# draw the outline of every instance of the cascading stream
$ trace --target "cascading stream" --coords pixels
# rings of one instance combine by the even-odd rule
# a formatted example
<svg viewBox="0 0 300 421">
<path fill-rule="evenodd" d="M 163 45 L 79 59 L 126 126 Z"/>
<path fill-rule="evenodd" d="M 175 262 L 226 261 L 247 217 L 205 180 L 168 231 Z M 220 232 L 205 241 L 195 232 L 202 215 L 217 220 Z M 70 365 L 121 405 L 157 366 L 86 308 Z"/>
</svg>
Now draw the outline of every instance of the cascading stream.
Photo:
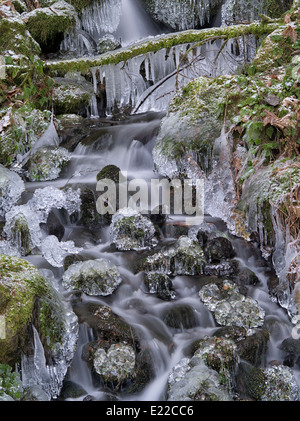
<svg viewBox="0 0 300 421">
<path fill-rule="evenodd" d="M 219 328 L 212 313 L 199 299 L 199 291 L 202 285 L 197 275 L 174 274 L 172 283 L 176 299 L 167 302 L 146 290 L 141 271 L 137 271 L 137 263 L 142 256 L 146 258 L 151 251 L 121 251 L 112 246 L 109 226 L 88 226 L 80 223 L 78 205 L 59 221 L 65 227 L 60 244 L 62 253 L 58 257 L 59 263 L 63 260 L 64 252 L 78 254 L 85 260 L 107 259 L 119 269 L 122 282 L 112 294 L 103 297 L 67 292 L 62 285 L 64 270 L 63 265 L 51 265 L 52 260 L 46 259 L 47 252 L 25 257 L 41 269 L 51 271 L 62 293 L 80 315 L 79 334 L 77 349 L 65 379 L 65 384 L 71 382 L 81 389 L 81 394 L 74 398 L 61 395 L 60 400 L 103 400 L 110 399 L 140 401 L 166 401 L 168 378 L 173 367 L 188 355 L 189 349 L 197 340 L 212 336 Z M 65 187 L 90 187 L 96 191 L 96 174 L 107 165 L 115 165 L 128 176 L 128 180 L 143 179 L 149 186 L 152 179 L 159 177 L 154 168 L 152 152 L 162 119 L 166 113 L 180 59 L 189 50 L 189 46 L 185 45 L 161 50 L 156 53 L 138 57 L 118 65 L 109 65 L 91 69 L 94 93 L 90 109 L 91 124 L 94 133 L 82 137 L 70 154 L 70 161 L 56 180 L 43 182 L 27 182 L 24 203 L 25 210 L 30 210 L 27 205 L 35 191 L 42 189 L 61 189 Z M 95 373 L 86 355 L 89 347 L 97 338 L 95 327 L 91 327 L 86 321 L 96 313 L 89 313 L 91 305 L 108 307 L 136 332 L 142 348 L 146 349 L 150 356 L 153 372 L 150 381 L 139 391 L 125 396 L 120 389 L 112 395 L 101 382 L 95 380 Z M 69 34 L 62 44 L 62 49 L 78 48 L 82 51 L 93 49 L 98 38 L 108 32 L 122 38 L 124 45 L 150 35 L 155 35 L 160 32 L 136 0 L 115 0 L 113 9 L 115 13 L 113 17 L 106 1 L 84 10 L 78 28 L 77 38 Z M 217 229 L 230 238 L 236 254 L 235 261 L 254 272 L 260 282 L 256 285 L 247 287 L 247 296 L 252 297 L 265 312 L 265 320 L 270 336 L 262 367 L 268 367 L 272 360 L 280 361 L 284 358 L 279 346 L 286 337 L 290 337 L 293 327 L 284 309 L 271 299 L 268 284 L 273 274 L 257 248 L 231 235 L 221 219 L 206 214 L 204 223 L 216 225 Z M 231 53 L 233 46 L 228 42 L 229 62 L 217 55 L 222 45 L 217 42 L 198 47 L 195 54 L 201 59 L 195 69 L 183 71 L 183 79 L 191 78 L 200 73 L 206 76 L 215 76 L 222 73 L 226 63 L 226 72 L 237 71 L 236 56 Z M 106 82 L 107 114 L 111 113 L 116 103 L 120 109 L 130 104 L 137 113 L 117 122 L 107 119 L 106 124 L 99 120 L 97 100 L 98 84 Z M 216 164 L 208 193 L 212 211 L 217 194 L 221 202 L 232 186 L 229 168 Z M 175 242 L 177 238 L 174 232 L 182 230 L 186 234 L 183 216 L 170 216 L 158 231 L 159 241 L 158 250 Z M 26 381 L 30 376 L 30 371 L 38 362 L 43 368 L 46 364 L 36 329 L 34 332 L 36 361 L 24 359 L 23 363 Z M 42 220 L 33 222 L 32 231 L 40 235 L 36 245 L 48 238 L 46 231 L 35 229 L 37 222 L 46 223 L 52 206 L 48 202 L 49 207 Z M 203 22 L 209 18 L 210 1 L 194 2 L 190 4 L 199 3 L 204 11 Z M 228 191 L 220 191 L 217 184 L 226 171 Z M 227 141 L 223 132 L 215 146 L 220 148 Z M 153 87 L 158 88 L 155 96 L 148 95 Z M 300 380 L 299 368 L 294 367 L 296 378 Z M 156 85 L 163 81 L 167 82 L 162 90 Z M 253 55 L 253 44 L 249 52 L 250 60 Z M 225 1 L 229 11 L 230 1 Z M 194 53 L 189 51 L 190 59 Z M 220 59 L 216 66 L 216 57 Z M 178 263 L 177 269 L 183 269 Z"/>
</svg>

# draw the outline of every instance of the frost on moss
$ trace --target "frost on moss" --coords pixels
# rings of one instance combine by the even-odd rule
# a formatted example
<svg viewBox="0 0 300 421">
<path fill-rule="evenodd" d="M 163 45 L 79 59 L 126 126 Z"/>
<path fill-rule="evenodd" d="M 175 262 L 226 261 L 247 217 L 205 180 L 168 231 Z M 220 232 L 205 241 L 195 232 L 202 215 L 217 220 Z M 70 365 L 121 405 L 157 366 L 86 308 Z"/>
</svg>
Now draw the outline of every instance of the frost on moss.
<svg viewBox="0 0 300 421">
<path fill-rule="evenodd" d="M 0 134 L 1 141 L 0 156 L 0 162 L 4 165 L 10 165 L 16 158 L 18 154 L 22 155 L 29 150 L 31 145 L 45 132 L 49 125 L 51 116 L 51 112 L 34 109 L 29 105 L 25 105 L 18 109 L 14 108 L 8 108 L 3 118 L 0 122 L 6 120 L 7 122 L 7 126 Z"/>
<path fill-rule="evenodd" d="M 40 46 L 38 44 L 33 38 L 26 28 L 25 24 L 21 18 L 17 16 L 18 17 L 8 18 L 0 17 L 0 48 L 1 54 L 6 56 L 10 56 L 14 59 L 35 55 L 39 55 L 41 52 Z"/>
<path fill-rule="evenodd" d="M 198 78 L 189 83 L 175 95 L 170 104 L 168 116 L 163 121 L 153 152 L 154 162 L 159 173 L 170 177 L 186 175 L 188 166 L 186 161 L 193 161 L 192 166 L 198 166 L 202 171 L 206 172 L 210 170 L 212 164 L 211 160 L 215 139 L 220 136 L 223 125 L 223 112 L 227 102 L 227 98 L 230 92 L 237 90 L 237 84 L 234 76 L 222 76 L 217 78 L 211 79 L 203 77 Z M 229 123 L 230 112 L 228 112 L 226 116 Z"/>
<path fill-rule="evenodd" d="M 86 107 L 90 104 L 93 93 L 94 93 L 93 86 L 91 83 L 82 78 L 78 80 L 71 78 L 55 78 L 55 85 L 53 94 L 54 96 L 54 109 L 57 114 L 84 114 L 86 110 Z"/>
</svg>

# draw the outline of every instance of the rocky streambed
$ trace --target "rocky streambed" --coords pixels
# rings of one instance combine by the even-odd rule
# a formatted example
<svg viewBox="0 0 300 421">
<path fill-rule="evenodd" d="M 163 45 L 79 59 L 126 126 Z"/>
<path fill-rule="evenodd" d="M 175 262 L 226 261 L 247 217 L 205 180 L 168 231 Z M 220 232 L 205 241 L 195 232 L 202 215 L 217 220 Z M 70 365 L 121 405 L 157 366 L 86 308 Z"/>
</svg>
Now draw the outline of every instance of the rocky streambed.
<svg viewBox="0 0 300 421">
<path fill-rule="evenodd" d="M 48 110 L 33 110 L 32 105 L 17 96 L 1 112 L 0 216 L 1 220 L 0 267 L 0 400 L 45 400 L 262 401 L 299 401 L 299 370 L 299 182 L 299 26 L 298 5 L 295 1 L 293 7 L 283 18 L 270 22 L 278 28 L 265 38 L 257 52 L 254 38 L 237 38 L 231 33 L 222 46 L 219 33 L 202 48 L 163 46 L 162 50 L 115 63 L 89 68 L 86 61 L 81 73 L 55 74 L 56 115 Z M 204 221 L 164 211 L 166 196 L 150 209 L 147 195 L 142 195 L 143 188 L 148 192 L 152 181 L 201 180 L 203 184 Z M 108 180 L 120 187 L 125 178 L 129 199 L 112 214 L 101 215 L 99 203 L 111 209 L 115 202 L 99 188 Z M 170 80 L 175 80 L 174 63 L 194 61 L 205 53 L 205 64 L 184 74 L 192 79 L 166 98 Z M 60 32 L 68 31 L 78 17 L 73 6 L 62 4 L 42 10 L 65 23 Z M 12 19 L 22 32 L 40 17 L 38 11 L 28 13 L 21 23 L 14 10 L 0 21 L 0 25 Z M 147 103 L 146 98 L 154 99 L 147 85 L 152 77 L 152 87 L 162 95 Z M 271 24 L 264 16 L 262 21 L 250 27 L 261 28 Z M 82 23 L 90 14 L 102 13 L 96 8 L 81 15 Z M 130 81 L 122 72 L 139 69 Z M 147 8 L 155 15 L 158 5 L 153 1 Z M 40 43 L 44 49 L 49 32 Z M 226 2 L 226 11 L 231 10 L 232 2 Z M 137 112 L 133 107 L 144 104 Z M 163 91 L 157 90 L 167 81 Z"/>
</svg>

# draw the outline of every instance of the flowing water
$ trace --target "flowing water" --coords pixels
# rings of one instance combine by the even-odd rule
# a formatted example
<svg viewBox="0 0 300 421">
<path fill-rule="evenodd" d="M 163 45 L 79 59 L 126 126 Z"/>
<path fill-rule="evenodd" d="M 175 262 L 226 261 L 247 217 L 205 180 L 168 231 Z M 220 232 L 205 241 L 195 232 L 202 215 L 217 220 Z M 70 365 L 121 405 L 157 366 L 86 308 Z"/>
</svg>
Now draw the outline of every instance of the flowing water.
<svg viewBox="0 0 300 421">
<path fill-rule="evenodd" d="M 107 305 L 137 331 L 140 340 L 150 351 L 154 367 L 154 379 L 138 394 L 126 396 L 125 400 L 156 401 L 164 400 L 168 376 L 172 368 L 186 353 L 190 345 L 196 340 L 212 335 L 218 328 L 211 313 L 201 302 L 198 295 L 200 287 L 199 276 L 176 276 L 173 280 L 173 286 L 176 293 L 176 299 L 170 302 L 164 301 L 146 292 L 143 282 L 143 273 L 134 271 L 134 265 L 139 253 L 134 251 L 127 252 L 117 251 L 112 247 L 108 226 L 103 226 L 93 230 L 80 225 L 77 220 L 65 216 L 60 218 L 65 230 L 62 241 L 74 241 L 75 246 L 82 248 L 81 255 L 86 259 L 107 258 L 117 266 L 124 281 L 113 294 L 107 297 L 93 297 L 83 294 L 77 300 L 64 290 L 61 284 L 64 268 L 51 266 L 41 255 L 27 256 L 28 260 L 35 264 L 46 273 L 51 273 L 58 284 L 62 294 L 76 307 L 78 300 L 82 303 L 95 303 Z M 149 112 L 128 117 L 114 124 L 109 120 L 105 123 L 96 118 L 90 119 L 90 125 L 93 129 L 92 133 L 84 136 L 71 153 L 71 159 L 58 180 L 47 182 L 34 182 L 26 183 L 26 194 L 23 196 L 25 203 L 35 190 L 45 187 L 86 186 L 96 189 L 96 175 L 105 165 L 116 164 L 130 179 L 143 179 L 148 183 L 159 176 L 155 173 L 152 155 L 152 151 L 161 121 L 166 112 Z M 269 282 L 274 276 L 272 269 L 262 257 L 258 249 L 254 246 L 229 234 L 225 224 L 221 220 L 205 215 L 205 222 L 211 222 L 231 238 L 236 254 L 235 258 L 243 265 L 254 271 L 259 280 L 259 284 L 248 288 L 247 294 L 255 299 L 266 312 L 265 322 L 269 326 L 270 338 L 263 366 L 268 367 L 271 360 L 282 361 L 283 355 L 278 347 L 283 339 L 291 336 L 292 326 L 286 313 L 271 297 L 269 291 Z M 85 322 L 79 325 L 79 336 L 76 352 L 67 374 L 66 379 L 80 385 L 86 392 L 77 400 L 82 400 L 88 395 L 97 400 L 113 399 L 106 391 L 94 383 L 91 371 L 86 362 L 81 358 L 84 347 L 94 339 L 94 332 Z M 120 25 L 124 42 L 128 43 L 145 36 L 156 34 L 157 29 L 145 14 L 136 0 L 122 0 L 123 13 L 121 20 L 115 24 L 114 30 Z M 164 322 L 163 314 L 170 306 L 187 306 L 191 309 L 189 318 L 178 328 L 171 328 Z M 167 244 L 175 239 L 174 234 L 181 219 L 170 217 L 161 231 L 160 245 Z M 296 378 L 300 379 L 299 369 L 295 369 Z M 124 399 L 121 393 L 117 399 Z"/>
<path fill-rule="evenodd" d="M 199 339 L 212 335 L 218 329 L 211 314 L 200 301 L 198 294 L 200 287 L 199 277 L 190 276 L 176 276 L 173 280 L 173 285 L 176 292 L 176 301 L 166 302 L 146 292 L 143 282 L 143 272 L 134 273 L 134 261 L 138 255 L 135 251 L 125 252 L 112 250 L 108 226 L 92 231 L 74 221 L 65 222 L 65 234 L 62 241 L 73 240 L 75 245 L 83 248 L 81 255 L 87 259 L 107 258 L 118 266 L 123 282 L 110 297 L 93 297 L 83 294 L 80 299 L 82 303 L 90 302 L 109 305 L 113 311 L 127 322 L 137 331 L 142 344 L 146 344 L 153 357 L 155 377 L 140 393 L 132 396 L 126 396 L 125 400 L 159 401 L 165 399 L 165 391 L 168 375 L 175 364 L 184 356 L 190 344 Z M 90 122 L 96 127 L 93 134 L 82 139 L 74 150 L 69 164 L 59 179 L 51 182 L 27 183 L 26 188 L 28 194 L 38 188 L 48 186 L 62 187 L 66 185 L 87 185 L 95 187 L 97 171 L 107 164 L 117 164 L 122 171 L 128 171 L 128 178 L 141 178 L 150 181 L 155 175 L 151 152 L 163 114 L 158 112 L 129 117 L 122 123 L 108 127 L 94 120 Z M 278 347 L 284 338 L 291 336 L 292 326 L 285 311 L 271 300 L 267 282 L 275 275 L 255 247 L 248 244 L 243 240 L 231 236 L 236 253 L 236 258 L 243 265 L 255 272 L 259 279 L 259 284 L 248 288 L 248 295 L 256 299 L 266 313 L 266 320 L 271 334 L 265 360 L 263 364 L 266 368 L 271 360 L 282 361 L 282 355 Z M 80 358 L 85 345 L 94 340 L 93 330 L 84 323 L 80 325 L 77 349 L 73 361 L 67 375 L 67 379 L 81 386 L 87 393 L 78 399 L 83 400 L 87 394 L 98 400 L 108 400 L 109 394 L 95 385 L 89 366 Z M 185 321 L 184 326 L 178 329 L 167 327 L 162 316 L 165 310 L 176 305 L 185 305 L 192 309 L 190 319 Z M 62 282 L 63 268 L 52 268 L 41 256 L 28 256 L 29 259 L 41 269 L 51 269 L 58 283 Z M 164 244 L 172 240 L 172 229 L 179 221 L 171 218 L 166 222 L 160 242 Z M 220 230 L 228 234 L 225 224 L 221 220 L 205 215 L 205 221 L 214 223 Z M 68 293 L 61 288 L 62 293 L 68 297 Z"/>
</svg>

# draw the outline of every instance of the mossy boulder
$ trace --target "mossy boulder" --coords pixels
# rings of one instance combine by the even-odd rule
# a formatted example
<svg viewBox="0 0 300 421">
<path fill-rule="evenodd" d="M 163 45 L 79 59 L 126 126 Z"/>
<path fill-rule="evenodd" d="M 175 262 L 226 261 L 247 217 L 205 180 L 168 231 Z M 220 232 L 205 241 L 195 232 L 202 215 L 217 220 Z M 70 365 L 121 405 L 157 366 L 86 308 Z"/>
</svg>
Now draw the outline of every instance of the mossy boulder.
<svg viewBox="0 0 300 421">
<path fill-rule="evenodd" d="M 280 66 L 288 64 L 291 61 L 292 55 L 297 48 L 291 38 L 291 34 L 297 37 L 297 32 L 295 31 L 289 34 L 287 30 L 289 27 L 284 26 L 276 30 L 270 34 L 263 40 L 262 44 L 258 50 L 256 56 L 253 61 L 251 65 L 252 69 L 258 72 L 264 72 L 268 69 L 275 69 Z"/>
<path fill-rule="evenodd" d="M 21 353 L 26 353 L 30 348 L 31 338 L 29 326 L 33 322 L 40 333 L 42 342 L 44 343 L 49 355 L 56 345 L 61 342 L 65 331 L 64 316 L 64 311 L 60 301 L 60 298 L 48 282 L 41 274 L 35 266 L 19 258 L 1 255 L 0 258 L 0 269 L 1 277 L 0 281 L 1 313 L 2 321 L 4 319 L 5 333 L 0 340 L 0 362 L 4 364 L 10 364 L 11 366 L 20 361 Z"/>
<path fill-rule="evenodd" d="M 120 168 L 115 165 L 111 164 L 102 168 L 98 173 L 96 177 L 97 181 L 99 181 L 105 179 L 111 180 L 115 182 L 115 183 L 119 183 L 119 177 L 121 172 Z"/>
<path fill-rule="evenodd" d="M 76 10 L 72 5 L 63 0 L 61 0 L 54 3 L 49 7 L 44 7 L 35 9 L 28 13 L 22 15 L 22 19 L 26 24 L 27 28 L 35 40 L 41 45 L 42 49 L 49 49 L 49 45 L 53 47 L 62 36 L 66 30 L 75 25 L 77 16 Z"/>
<path fill-rule="evenodd" d="M 218 372 L 207 366 L 201 356 L 194 356 L 191 358 L 182 358 L 173 368 L 169 375 L 168 380 L 167 401 L 181 401 L 185 400 L 198 401 L 231 401 L 232 399 L 226 388 L 222 383 L 223 381 Z"/>
<path fill-rule="evenodd" d="M 54 95 L 54 109 L 56 114 L 73 114 L 86 115 L 86 108 L 90 105 L 91 99 L 94 93 L 93 86 L 92 84 L 83 78 L 75 79 L 66 77 L 64 78 L 55 78 Z"/>
<path fill-rule="evenodd" d="M 245 393 L 251 398 L 258 401 L 299 401 L 299 387 L 296 380 L 295 375 L 291 368 L 280 365 L 264 369 L 260 368 L 255 368 L 250 366 L 246 366 L 243 371 L 244 385 Z"/>
<path fill-rule="evenodd" d="M 95 341 L 89 343 L 83 348 L 82 359 L 87 362 L 92 371 L 95 376 L 95 381 L 100 381 L 105 383 L 106 387 L 116 390 L 121 387 L 123 393 L 133 393 L 142 389 L 154 375 L 153 370 L 153 362 L 147 347 L 141 344 L 139 337 L 133 326 L 131 326 L 121 317 L 114 313 L 110 307 L 93 303 L 89 303 L 77 302 L 73 308 L 78 317 L 80 323 L 85 323 L 94 331 Z M 113 364 L 121 364 L 120 358 L 125 363 L 124 370 L 120 367 L 115 366 L 115 370 L 109 370 L 109 360 Z"/>
<path fill-rule="evenodd" d="M 176 294 L 173 289 L 173 285 L 171 280 L 169 276 L 164 273 L 158 272 L 149 272 L 145 274 L 144 283 L 146 287 L 150 294 L 154 294 L 159 298 L 165 300 L 171 300 L 175 298 Z"/>
<path fill-rule="evenodd" d="M 16 17 L 10 18 L 0 17 L 0 48 L 1 54 L 7 57 L 7 64 L 11 64 L 13 62 L 18 62 L 22 58 L 26 60 L 30 56 L 39 56 L 41 52 L 41 49 L 38 43 L 36 42 L 28 31 L 24 22 L 19 16 L 14 16 Z"/>
<path fill-rule="evenodd" d="M 137 250 L 137 251 L 154 248 L 157 244 L 157 240 L 155 236 L 156 232 L 154 225 L 149 218 L 130 208 L 123 208 L 116 212 L 112 218 L 112 222 L 110 226 L 111 240 L 118 250 Z"/>
</svg>

